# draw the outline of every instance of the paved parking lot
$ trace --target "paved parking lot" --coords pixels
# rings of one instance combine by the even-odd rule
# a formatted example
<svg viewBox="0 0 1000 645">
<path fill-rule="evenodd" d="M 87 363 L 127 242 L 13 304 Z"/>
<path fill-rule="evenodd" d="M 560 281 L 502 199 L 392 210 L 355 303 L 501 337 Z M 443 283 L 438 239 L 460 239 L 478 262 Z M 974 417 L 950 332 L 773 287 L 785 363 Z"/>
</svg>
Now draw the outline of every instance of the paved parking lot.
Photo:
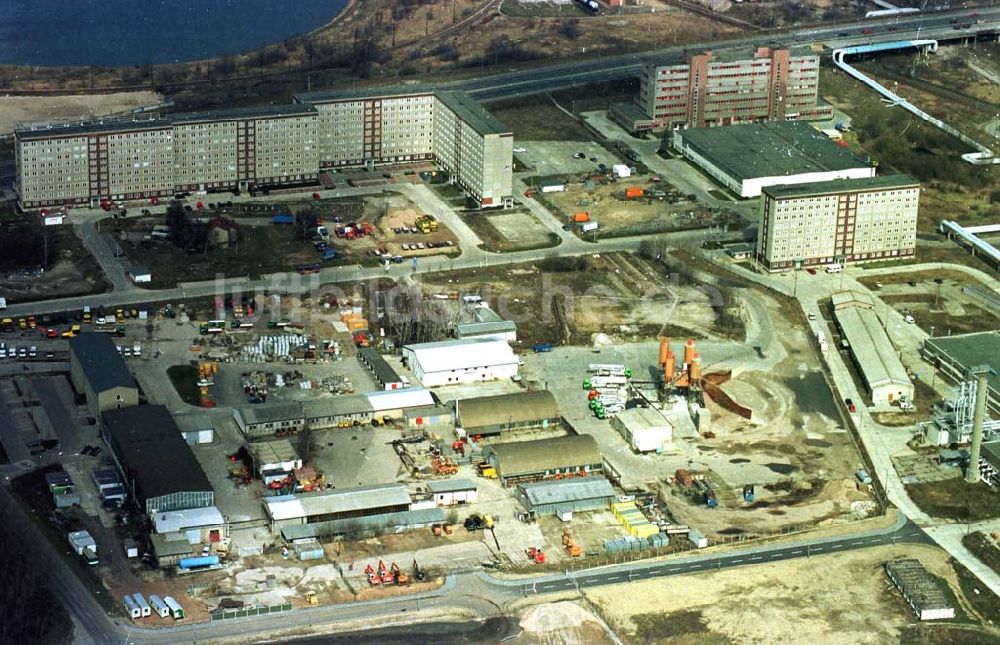
<svg viewBox="0 0 1000 645">
<path fill-rule="evenodd" d="M 530 168 L 530 174 L 542 176 L 564 174 L 576 174 L 597 171 L 599 162 L 609 167 L 621 162 L 599 144 L 592 142 L 532 141 L 518 142 L 518 147 L 523 147 L 527 151 L 514 154 L 521 162 Z M 573 157 L 582 152 L 585 156 L 581 160 Z M 593 157 L 598 161 L 589 161 Z"/>
</svg>

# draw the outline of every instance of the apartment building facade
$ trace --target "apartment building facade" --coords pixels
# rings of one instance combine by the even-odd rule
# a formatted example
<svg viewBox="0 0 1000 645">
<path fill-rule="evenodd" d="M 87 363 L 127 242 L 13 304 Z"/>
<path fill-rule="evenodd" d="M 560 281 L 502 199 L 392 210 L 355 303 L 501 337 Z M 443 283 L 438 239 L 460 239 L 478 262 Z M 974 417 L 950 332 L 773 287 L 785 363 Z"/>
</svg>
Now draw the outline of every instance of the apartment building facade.
<svg viewBox="0 0 1000 645">
<path fill-rule="evenodd" d="M 887 175 L 860 179 L 849 179 L 798 185 L 773 186 L 764 188 L 759 223 L 756 259 L 767 271 L 778 271 L 803 266 L 862 261 L 867 262 L 912 257 L 915 250 L 920 185 L 906 175 Z"/>
<path fill-rule="evenodd" d="M 435 160 L 451 175 L 452 179 L 483 207 L 500 206 L 511 202 L 513 139 L 512 132 L 467 95 L 460 92 L 438 92 L 428 88 L 375 88 L 368 90 L 307 93 L 294 97 L 297 102 L 314 105 L 318 114 L 317 119 L 321 168 L 356 167 Z"/>
<path fill-rule="evenodd" d="M 315 112 L 310 106 L 296 105 L 184 114 L 141 121 L 100 121 L 82 124 L 50 124 L 15 130 L 17 190 L 23 208 L 97 203 L 102 200 L 134 200 L 171 195 L 179 191 L 200 191 L 315 182 L 318 176 Z"/>
<path fill-rule="evenodd" d="M 633 104 L 612 105 L 611 116 L 633 132 L 668 128 L 703 127 L 754 122 L 828 118 L 831 114 L 830 106 L 818 105 L 819 56 L 805 52 L 794 55 L 787 48 L 757 47 L 750 58 L 741 58 L 730 53 L 718 54 L 709 51 L 689 57 L 685 63 L 673 65 L 648 65 L 640 77 L 640 90 Z"/>
</svg>

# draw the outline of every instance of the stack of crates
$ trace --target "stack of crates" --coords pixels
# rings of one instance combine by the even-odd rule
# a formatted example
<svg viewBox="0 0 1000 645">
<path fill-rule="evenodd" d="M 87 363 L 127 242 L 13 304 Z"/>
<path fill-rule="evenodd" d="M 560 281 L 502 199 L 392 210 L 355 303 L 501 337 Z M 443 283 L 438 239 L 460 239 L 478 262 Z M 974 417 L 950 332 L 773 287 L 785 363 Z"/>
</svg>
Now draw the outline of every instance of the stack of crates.
<svg viewBox="0 0 1000 645">
<path fill-rule="evenodd" d="M 659 533 L 659 528 L 655 525 L 649 522 L 633 501 L 627 502 L 615 502 L 611 506 L 614 515 L 623 526 L 628 534 L 632 537 L 643 540 L 655 534 Z"/>
<path fill-rule="evenodd" d="M 657 533 L 648 537 L 649 545 L 655 548 L 665 547 L 669 545 L 669 536 L 664 533 Z"/>
</svg>

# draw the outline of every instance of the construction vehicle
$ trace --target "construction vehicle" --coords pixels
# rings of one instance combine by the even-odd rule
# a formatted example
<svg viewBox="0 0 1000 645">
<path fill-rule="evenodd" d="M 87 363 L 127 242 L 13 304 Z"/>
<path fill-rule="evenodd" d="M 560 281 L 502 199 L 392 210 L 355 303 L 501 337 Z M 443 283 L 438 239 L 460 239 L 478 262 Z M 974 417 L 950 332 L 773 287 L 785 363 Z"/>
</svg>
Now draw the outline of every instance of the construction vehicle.
<svg viewBox="0 0 1000 645">
<path fill-rule="evenodd" d="M 498 477 L 495 467 L 489 464 L 484 463 L 478 465 L 478 475 L 485 478 L 492 479 L 497 479 Z"/>
<path fill-rule="evenodd" d="M 540 548 L 534 547 L 529 547 L 526 551 L 527 556 L 533 563 L 538 564 L 544 564 L 546 560 L 544 553 Z"/>
<path fill-rule="evenodd" d="M 120 324 L 125 323 L 125 314 L 123 309 L 120 308 L 116 310 L 115 316 L 116 322 Z"/>
<path fill-rule="evenodd" d="M 26 330 L 27 328 L 27 319 L 22 317 L 18 319 L 18 329 L 21 330 Z"/>
<path fill-rule="evenodd" d="M 305 592 L 305 599 L 307 604 L 314 605 L 318 605 L 318 600 L 315 591 L 310 590 Z"/>
<path fill-rule="evenodd" d="M 431 461 L 431 466 L 434 470 L 435 474 L 440 475 L 450 475 L 457 474 L 458 470 L 458 465 L 450 459 L 437 457 Z"/>
<path fill-rule="evenodd" d="M 390 566 L 390 571 L 394 577 L 396 585 L 403 585 L 409 583 L 409 576 L 403 571 L 400 568 L 394 561 Z"/>
<path fill-rule="evenodd" d="M 382 584 L 390 584 L 394 582 L 395 578 L 392 572 L 388 570 L 381 558 L 378 563 L 378 571 Z"/>
<path fill-rule="evenodd" d="M 567 553 L 571 557 L 581 557 L 583 553 L 582 548 L 576 544 L 568 530 L 564 530 L 562 538 L 562 541 Z"/>
<path fill-rule="evenodd" d="M 754 502 L 755 496 L 755 488 L 753 484 L 748 484 L 743 486 L 743 497 L 745 502 L 750 503 Z"/>
<path fill-rule="evenodd" d="M 29 329 L 36 329 L 37 325 L 36 318 L 34 315 L 30 315 L 27 317 L 27 321 Z"/>
<path fill-rule="evenodd" d="M 82 322 L 88 324 L 92 322 L 92 315 L 90 306 L 84 306 L 83 311 L 82 318 Z"/>
<path fill-rule="evenodd" d="M 13 319 L 8 317 L 9 318 L 3 318 L 0 322 L 0 326 L 4 332 L 10 332 L 14 330 L 14 323 Z"/>
<path fill-rule="evenodd" d="M 417 218 L 415 221 L 415 226 L 419 228 L 421 232 L 426 234 L 438 230 L 438 222 L 433 216 L 428 214 Z"/>
<path fill-rule="evenodd" d="M 370 563 L 365 567 L 365 572 L 367 576 L 369 584 L 372 586 L 377 586 L 382 584 L 381 578 L 377 574 L 375 570 Z"/>
<path fill-rule="evenodd" d="M 425 571 L 421 570 L 416 560 L 414 558 L 413 563 L 414 579 L 419 582 L 424 580 L 425 576 Z"/>
</svg>

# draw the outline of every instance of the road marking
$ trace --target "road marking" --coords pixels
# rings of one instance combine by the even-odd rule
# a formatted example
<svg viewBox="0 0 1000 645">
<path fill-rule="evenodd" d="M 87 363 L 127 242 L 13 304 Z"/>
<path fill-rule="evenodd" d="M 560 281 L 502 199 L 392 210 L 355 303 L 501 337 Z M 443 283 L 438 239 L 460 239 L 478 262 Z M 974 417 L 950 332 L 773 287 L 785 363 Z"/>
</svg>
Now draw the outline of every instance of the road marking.
<svg viewBox="0 0 1000 645">
<path fill-rule="evenodd" d="M 762 559 L 762 556 L 756 556 L 749 558 L 752 561 L 758 560 Z"/>
<path fill-rule="evenodd" d="M 797 550 L 795 551 L 791 551 L 791 554 L 795 555 L 800 554 L 804 551 L 800 550 Z"/>
<path fill-rule="evenodd" d="M 815 551 L 822 551 L 823 549 L 823 547 L 822 547 L 816 546 L 818 547 L 812 547 L 812 550 Z"/>
<path fill-rule="evenodd" d="M 853 546 L 856 546 L 862 544 L 862 542 L 860 541 L 856 541 L 849 543 Z"/>
<path fill-rule="evenodd" d="M 739 563 L 743 561 L 743 559 L 736 559 L 731 561 L 733 562 L 731 563 Z"/>
<path fill-rule="evenodd" d="M 623 578 L 625 576 L 612 576 L 608 577 L 608 580 L 619 580 Z"/>
</svg>

